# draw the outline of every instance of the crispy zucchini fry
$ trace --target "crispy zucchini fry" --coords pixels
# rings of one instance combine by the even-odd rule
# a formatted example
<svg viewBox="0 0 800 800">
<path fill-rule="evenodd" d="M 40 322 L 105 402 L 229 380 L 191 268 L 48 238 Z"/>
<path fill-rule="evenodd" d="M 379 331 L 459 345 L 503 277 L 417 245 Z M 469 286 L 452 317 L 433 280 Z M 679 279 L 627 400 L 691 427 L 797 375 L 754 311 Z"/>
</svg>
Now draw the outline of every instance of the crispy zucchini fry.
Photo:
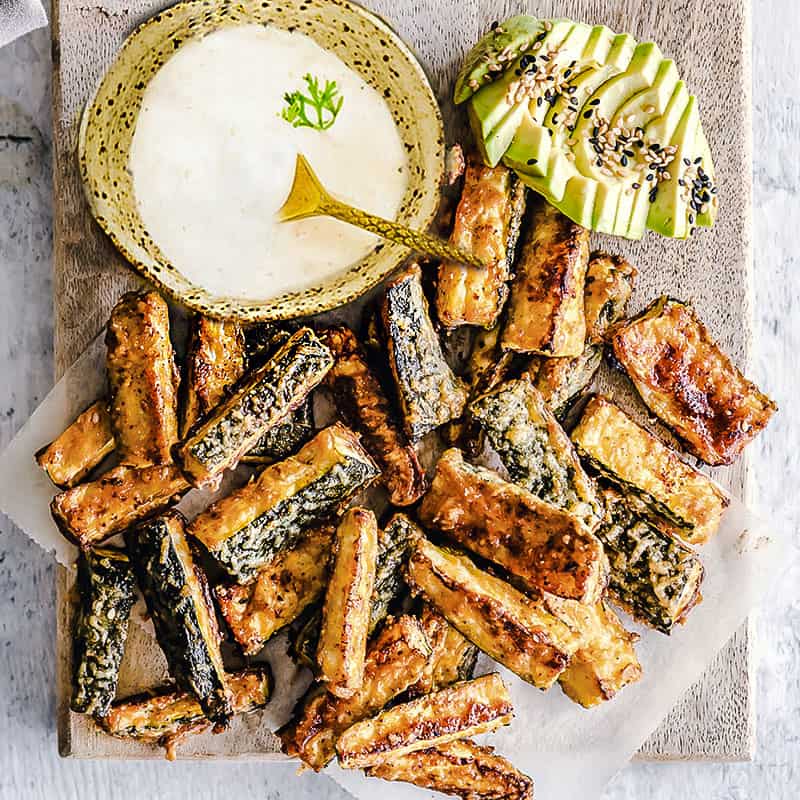
<svg viewBox="0 0 800 800">
<path fill-rule="evenodd" d="M 672 532 L 688 544 L 703 544 L 717 531 L 728 500 L 710 479 L 681 460 L 678 455 L 647 430 L 637 424 L 612 402 L 601 396 L 593 396 L 587 405 L 571 436 L 581 456 L 602 475 L 638 500 L 640 508 L 657 524 L 666 518 Z"/>
<path fill-rule="evenodd" d="M 525 205 L 525 187 L 506 166 L 486 167 L 477 151 L 468 154 L 463 187 L 450 240 L 453 244 L 481 258 L 487 266 L 483 269 L 447 261 L 439 265 L 436 304 L 439 320 L 447 328 L 468 324 L 490 328 L 495 325 L 508 295 L 507 282 L 511 273 L 515 249 Z"/>
<path fill-rule="evenodd" d="M 218 606 L 230 629 L 245 655 L 256 655 L 277 631 L 294 621 L 309 606 L 322 597 L 328 578 L 328 563 L 333 537 L 333 528 L 328 525 L 306 532 L 295 547 L 282 553 L 259 573 L 252 584 L 218 585 L 214 590 Z"/>
<path fill-rule="evenodd" d="M 181 692 L 172 687 L 167 687 L 154 693 L 145 694 L 114 703 L 108 715 L 97 721 L 105 732 L 114 737 L 156 743 L 165 748 L 167 760 L 174 760 L 176 746 L 188 736 L 206 731 L 212 725 L 194 695 L 188 692 Z M 272 691 L 272 679 L 268 666 L 264 665 L 227 675 L 227 682 L 231 692 L 231 706 L 234 714 L 246 714 L 266 706 Z"/>
<path fill-rule="evenodd" d="M 458 630 L 447 622 L 433 607 L 426 603 L 420 615 L 421 624 L 432 649 L 431 655 L 420 679 L 409 688 L 406 696 L 410 699 L 437 691 L 456 682 L 472 679 L 479 649 L 462 635 Z"/>
<path fill-rule="evenodd" d="M 541 198 L 533 205 L 517 264 L 502 335 L 502 347 L 507 350 L 551 356 L 579 356 L 583 350 L 586 336 L 584 309 L 584 284 L 589 253 L 589 231 L 578 226 Z"/>
<path fill-rule="evenodd" d="M 416 452 L 394 420 L 389 403 L 377 379 L 371 371 L 353 332 L 344 326 L 327 330 L 321 337 L 335 356 L 334 366 L 326 377 L 326 384 L 332 393 L 338 410 L 347 424 L 361 434 L 364 447 L 375 460 L 382 472 L 381 480 L 389 492 L 390 500 L 394 505 L 403 506 L 413 504 L 424 493 L 424 474 L 418 460 Z"/>
<path fill-rule="evenodd" d="M 585 284 L 584 307 L 586 322 L 586 341 L 587 345 L 603 343 L 609 327 L 624 317 L 625 309 L 632 293 L 637 270 L 621 256 L 611 255 L 602 251 L 596 251 L 591 254 L 588 264 Z"/>
<path fill-rule="evenodd" d="M 259 570 L 271 563 L 281 551 L 295 546 L 305 529 L 332 516 L 357 492 L 377 476 L 378 469 L 359 443 L 355 433 L 337 423 L 320 432 L 295 455 L 264 469 L 256 479 L 213 504 L 191 522 L 189 530 L 234 580 L 243 583 L 254 579 Z"/>
<path fill-rule="evenodd" d="M 414 264 L 389 283 L 384 296 L 381 313 L 389 363 L 396 387 L 398 403 L 404 422 L 405 432 L 413 442 L 432 430 L 461 415 L 467 399 L 467 391 L 462 381 L 455 376 L 446 361 L 438 338 L 428 314 L 428 304 L 422 288 L 420 267 Z"/>
<path fill-rule="evenodd" d="M 528 598 L 509 584 L 479 569 L 466 557 L 435 546 L 425 539 L 418 539 L 409 560 L 408 580 L 413 592 L 420 593 L 462 634 L 482 650 L 526 681 L 541 689 L 549 688 L 566 667 L 578 644 L 578 638 L 566 625 L 551 614 L 539 599 Z"/>
<path fill-rule="evenodd" d="M 129 615 L 135 599 L 135 580 L 128 557 L 121 551 L 109 548 L 82 553 L 78 561 L 78 585 L 80 600 L 75 622 L 73 664 L 73 690 L 70 707 L 74 712 L 94 714 L 98 719 L 108 713 L 116 693 L 119 671 L 128 631 Z"/>
<path fill-rule="evenodd" d="M 421 535 L 421 531 L 406 515 L 398 513 L 393 516 L 388 523 L 378 534 L 378 549 L 376 573 L 370 604 L 370 615 L 368 633 L 370 637 L 388 614 L 391 607 L 406 588 L 404 573 L 411 539 L 416 535 Z M 296 662 L 313 670 L 317 669 L 316 654 L 322 618 L 322 610 L 319 606 L 314 613 L 310 614 L 300 627 L 289 634 L 289 654 Z"/>
<path fill-rule="evenodd" d="M 513 716 L 513 708 L 508 690 L 496 672 L 472 680 L 458 683 L 432 694 L 385 710 L 374 717 L 354 724 L 339 737 L 336 748 L 341 766 L 348 769 L 369 767 L 415 751 L 442 745 L 454 740 L 489 732 L 510 723 Z"/>
<path fill-rule="evenodd" d="M 584 308 L 587 330 L 585 347 L 581 354 L 575 357 L 555 358 L 534 355 L 527 368 L 527 372 L 539 392 L 559 420 L 563 420 L 571 408 L 588 390 L 602 362 L 603 350 L 602 346 L 608 327 L 623 316 L 627 302 L 632 292 L 636 270 L 622 258 L 597 251 L 592 254 L 588 264 L 584 294 Z"/>
<path fill-rule="evenodd" d="M 703 577 L 703 567 L 697 555 L 690 549 L 637 515 L 628 505 L 622 495 L 611 489 L 605 489 L 604 494 L 606 517 L 596 533 L 603 543 L 610 564 L 609 593 L 615 602 L 637 619 L 667 635 L 675 624 L 682 623 L 690 611 L 701 600 L 700 589 Z"/>
<path fill-rule="evenodd" d="M 216 320 L 196 314 L 192 320 L 183 386 L 183 400 L 181 424 L 181 436 L 185 437 L 190 429 L 220 403 L 245 372 L 244 335 L 238 322 Z"/>
<path fill-rule="evenodd" d="M 567 668 L 559 677 L 559 682 L 566 695 L 575 702 L 587 708 L 611 699 L 625 686 L 639 680 L 642 674 L 642 669 L 633 647 L 639 636 L 626 630 L 615 613 L 602 601 L 588 605 L 546 594 L 543 602 L 550 612 L 579 635 L 580 643 Z"/>
<path fill-rule="evenodd" d="M 315 770 L 320 770 L 334 757 L 336 740 L 340 734 L 353 724 L 376 713 L 419 678 L 431 654 L 431 650 L 418 619 L 405 615 L 395 619 L 390 619 L 368 648 L 362 686 L 350 698 L 338 698 L 316 685 L 299 704 L 293 719 L 278 732 L 286 754 L 300 759 Z"/>
<path fill-rule="evenodd" d="M 603 349 L 601 345 L 588 345 L 580 356 L 562 358 L 534 357 L 528 365 L 526 373 L 558 420 L 565 420 L 570 409 L 588 390 L 602 363 Z"/>
<path fill-rule="evenodd" d="M 115 447 L 109 411 L 105 400 L 99 400 L 86 409 L 60 436 L 35 454 L 36 461 L 56 486 L 63 489 L 71 488 L 83 480 Z"/>
<path fill-rule="evenodd" d="M 285 458 L 296 451 L 314 435 L 315 427 L 313 408 L 313 398 L 309 395 L 299 407 L 263 435 L 256 445 L 241 458 L 242 463 L 259 464 L 268 464 Z M 266 322 L 250 327 L 246 332 L 245 340 L 246 360 L 248 370 L 258 369 L 280 350 L 291 337 L 292 332 L 285 328 L 278 328 Z"/>
<path fill-rule="evenodd" d="M 666 297 L 660 297 L 637 317 L 615 328 L 611 336 L 614 356 L 627 373 L 648 408 L 678 435 L 694 455 L 710 465 L 731 464 L 746 446 L 767 424 L 778 407 L 737 369 L 711 338 L 706 328 L 688 304 Z"/>
<path fill-rule="evenodd" d="M 597 538 L 575 517 L 537 498 L 527 490 L 504 480 L 492 471 L 465 462 L 457 449 L 449 449 L 439 459 L 431 486 L 419 509 L 420 521 L 440 531 L 466 548 L 499 565 L 516 577 L 528 591 L 549 591 L 556 595 L 593 603 L 599 598 L 605 584 L 603 549 Z"/>
<path fill-rule="evenodd" d="M 184 529 L 185 520 L 179 512 L 171 511 L 125 532 L 125 539 L 138 582 L 154 625 L 157 639 L 166 657 L 169 670 L 179 688 L 194 693 L 204 712 L 217 728 L 225 728 L 232 713 L 231 697 L 228 689 L 220 651 L 220 634 L 205 574 L 194 561 Z"/>
<path fill-rule="evenodd" d="M 109 406 L 113 431 L 120 463 L 136 467 L 172 463 L 171 448 L 178 440 L 177 402 L 178 375 L 170 337 L 168 307 L 165 301 L 154 291 L 126 293 L 112 310 L 106 332 L 107 364 L 110 392 Z"/>
<path fill-rule="evenodd" d="M 176 459 L 193 486 L 209 485 L 226 469 L 234 467 L 243 455 L 253 448 L 267 431 L 283 420 L 303 402 L 314 387 L 320 383 L 332 365 L 331 353 L 309 328 L 301 328 L 262 366 L 245 379 L 228 399 L 222 403 L 200 424 L 194 428 L 190 435 L 176 450 Z"/>
<path fill-rule="evenodd" d="M 591 530 L 596 527 L 602 516 L 602 510 L 597 497 L 595 484 L 584 471 L 570 439 L 561 427 L 539 392 L 533 387 L 527 378 L 506 382 L 472 402 L 469 407 L 469 414 L 483 429 L 507 470 L 512 481 L 548 503 L 577 517 Z"/>
<path fill-rule="evenodd" d="M 529 777 L 520 772 L 506 759 L 495 754 L 493 748 L 476 744 L 467 738 L 400 756 L 393 756 L 391 760 L 377 764 L 365 770 L 368 776 L 391 781 L 401 781 L 426 789 L 459 797 L 463 800 L 533 800 L 533 783 Z"/>
<path fill-rule="evenodd" d="M 321 631 L 317 651 L 320 679 L 326 683 L 328 691 L 338 697 L 350 697 L 362 686 L 370 613 L 370 603 L 375 581 L 378 540 L 377 522 L 374 513 L 366 508 L 354 507 L 347 511 L 337 529 L 334 546 L 333 565 L 323 608 Z"/>
<path fill-rule="evenodd" d="M 76 486 L 55 496 L 51 502 L 51 514 L 63 535 L 85 551 L 133 524 L 168 507 L 190 488 L 179 469 L 173 465 L 157 465 L 141 468 L 119 466 L 107 472 L 96 480 Z"/>
</svg>

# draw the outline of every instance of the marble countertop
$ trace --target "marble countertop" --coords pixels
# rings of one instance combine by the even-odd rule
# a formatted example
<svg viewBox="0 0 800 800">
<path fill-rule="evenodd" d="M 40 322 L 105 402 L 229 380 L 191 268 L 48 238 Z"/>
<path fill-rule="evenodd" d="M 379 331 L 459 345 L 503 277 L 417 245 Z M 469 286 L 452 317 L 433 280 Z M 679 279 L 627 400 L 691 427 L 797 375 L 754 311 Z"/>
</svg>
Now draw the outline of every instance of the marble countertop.
<svg viewBox="0 0 800 800">
<path fill-rule="evenodd" d="M 111 798 L 134 796 L 204 800 L 221 796 L 234 779 L 238 799 L 342 800 L 349 796 L 328 778 L 307 773 L 297 779 L 291 765 L 76 761 L 59 759 L 56 745 L 53 647 L 55 626 L 53 562 L 11 524 L 0 517 L 0 731 L 0 800 Z M 800 427 L 792 403 L 800 394 L 800 258 L 794 246 L 800 225 L 800 159 L 795 152 L 800 141 L 800 102 L 798 95 L 800 19 L 795 0 L 756 0 L 753 24 L 755 270 L 754 275 L 755 338 L 750 375 L 776 399 L 783 411 L 752 448 L 755 508 L 767 519 L 776 519 L 786 535 L 797 535 L 800 513 L 797 484 L 800 477 Z M 42 29 L 0 50 L 0 264 L 5 278 L 0 298 L 0 449 L 8 442 L 52 385 L 53 364 L 52 341 L 50 123 L 50 32 Z M 793 566 L 758 614 L 757 755 L 751 764 L 682 763 L 629 765 L 608 787 L 605 800 L 672 800 L 679 796 L 724 800 L 796 798 L 800 792 L 800 596 L 800 565 Z"/>
</svg>

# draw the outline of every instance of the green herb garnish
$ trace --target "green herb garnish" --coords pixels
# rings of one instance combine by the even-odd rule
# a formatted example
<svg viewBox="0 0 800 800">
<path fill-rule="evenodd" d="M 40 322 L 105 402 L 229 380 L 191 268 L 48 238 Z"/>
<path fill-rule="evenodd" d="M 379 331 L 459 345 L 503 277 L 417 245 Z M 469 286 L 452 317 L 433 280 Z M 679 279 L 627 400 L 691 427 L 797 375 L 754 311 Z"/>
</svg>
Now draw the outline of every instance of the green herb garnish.
<svg viewBox="0 0 800 800">
<path fill-rule="evenodd" d="M 339 94 L 335 81 L 326 81 L 324 89 L 320 90 L 319 80 L 310 74 L 305 74 L 304 79 L 308 88 L 308 96 L 299 91 L 285 93 L 284 97 L 287 107 L 282 110 L 281 117 L 295 127 L 309 127 L 319 130 L 326 130 L 333 125 L 342 106 L 343 98 Z M 309 117 L 309 110 L 312 110 L 312 118 Z"/>
</svg>

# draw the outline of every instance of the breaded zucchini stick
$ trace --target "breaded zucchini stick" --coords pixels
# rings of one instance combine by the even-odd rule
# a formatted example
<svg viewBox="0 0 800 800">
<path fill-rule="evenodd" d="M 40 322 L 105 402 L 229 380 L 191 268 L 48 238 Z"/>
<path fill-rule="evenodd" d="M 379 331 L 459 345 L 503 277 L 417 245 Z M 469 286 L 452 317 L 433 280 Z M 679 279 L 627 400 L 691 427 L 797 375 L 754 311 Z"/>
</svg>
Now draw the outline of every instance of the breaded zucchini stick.
<svg viewBox="0 0 800 800">
<path fill-rule="evenodd" d="M 532 209 L 527 222 L 519 259 L 516 264 L 502 337 L 502 347 L 507 350 L 551 356 L 578 356 L 583 352 L 586 335 L 584 308 L 584 285 L 589 254 L 589 231 L 574 223 L 540 198 Z"/>
<path fill-rule="evenodd" d="M 340 765 L 347 769 L 371 767 L 403 755 L 494 730 L 510 723 L 513 716 L 513 708 L 508 690 L 496 672 L 472 680 L 458 683 L 432 694 L 385 710 L 374 717 L 354 724 L 339 737 L 336 747 Z"/>
<path fill-rule="evenodd" d="M 199 487 L 210 484 L 226 469 L 234 467 L 242 457 L 257 444 L 263 435 L 296 409 L 322 380 L 333 363 L 331 353 L 309 328 L 300 328 L 266 363 L 243 380 L 232 395 L 217 407 L 202 423 L 195 427 L 176 451 L 176 458 L 191 484 Z"/>
<path fill-rule="evenodd" d="M 487 168 L 477 151 L 468 154 L 463 187 L 450 240 L 456 246 L 482 259 L 486 266 L 482 269 L 458 263 L 445 261 L 439 265 L 436 304 L 439 320 L 447 328 L 468 324 L 491 328 L 496 324 L 508 294 L 507 282 L 511 273 L 515 249 L 525 205 L 525 188 L 512 171 L 502 165 Z"/>
<path fill-rule="evenodd" d="M 336 740 L 341 733 L 353 724 L 376 713 L 420 678 L 431 654 L 430 646 L 418 620 L 408 614 L 395 619 L 389 618 L 385 626 L 369 644 L 365 663 L 363 684 L 350 698 L 339 698 L 324 690 L 324 686 L 316 685 L 298 705 L 292 720 L 278 732 L 286 754 L 300 759 L 315 770 L 321 770 L 334 757 Z"/>
<path fill-rule="evenodd" d="M 378 476 L 378 468 L 360 445 L 355 434 L 337 422 L 320 432 L 295 455 L 264 469 L 256 479 L 214 503 L 192 521 L 188 530 L 232 578 L 241 583 L 251 581 L 284 550 L 293 547 L 300 539 L 304 530 L 333 516 L 358 491 Z"/>
<path fill-rule="evenodd" d="M 415 503 L 424 491 L 424 474 L 414 449 L 394 420 L 390 405 L 377 379 L 368 366 L 365 355 L 352 331 L 345 327 L 327 329 L 321 337 L 331 350 L 335 359 L 333 367 L 326 377 L 326 384 L 331 391 L 338 410 L 347 424 L 361 435 L 363 445 L 381 469 L 381 482 L 385 485 L 394 505 L 403 506 Z"/>
<path fill-rule="evenodd" d="M 642 667 L 635 653 L 634 644 L 639 638 L 638 634 L 628 632 L 612 609 L 603 601 L 588 605 L 546 594 L 543 602 L 550 612 L 578 634 L 581 643 L 566 669 L 559 677 L 560 686 L 570 699 L 584 707 L 589 708 L 611 699 L 625 686 L 639 680 L 642 674 Z"/>
<path fill-rule="evenodd" d="M 181 422 L 181 436 L 185 437 L 190 429 L 220 403 L 245 373 L 244 335 L 238 322 L 217 320 L 197 314 L 192 318 L 183 385 L 183 400 Z"/>
<path fill-rule="evenodd" d="M 439 459 L 431 486 L 419 509 L 420 520 L 475 553 L 499 565 L 515 576 L 529 592 L 545 591 L 584 602 L 596 602 L 605 586 L 604 550 L 597 538 L 574 516 L 538 499 L 530 492 L 501 478 L 495 472 L 465 462 L 459 449 L 448 449 Z"/>
<path fill-rule="evenodd" d="M 464 636 L 497 661 L 526 681 L 541 689 L 549 688 L 564 670 L 578 645 L 578 638 L 567 626 L 548 611 L 541 601 L 528 598 L 509 584 L 477 568 L 469 558 L 435 546 L 424 538 L 415 543 L 408 566 L 408 582 L 413 592 L 419 593 Z"/>
<path fill-rule="evenodd" d="M 473 401 L 469 407 L 469 414 L 483 429 L 507 470 L 512 481 L 546 502 L 579 518 L 590 530 L 596 527 L 602 516 L 602 510 L 596 494 L 596 487 L 583 468 L 568 435 L 563 430 L 542 396 L 532 385 L 528 378 L 507 381 Z"/>
<path fill-rule="evenodd" d="M 378 547 L 377 522 L 373 511 L 356 506 L 347 511 L 337 529 L 334 545 L 333 564 L 323 607 L 321 632 L 317 652 L 320 679 L 325 682 L 329 692 L 338 697 L 350 697 L 362 686 L 370 613 L 370 598 L 374 588 Z"/>
<path fill-rule="evenodd" d="M 744 448 L 768 423 L 777 408 L 776 404 L 743 375 L 720 349 L 690 306 L 680 301 L 664 296 L 655 301 L 637 317 L 616 327 L 611 335 L 614 356 L 630 378 L 647 407 L 678 435 L 694 455 L 710 465 L 731 464 Z"/>
<path fill-rule="evenodd" d="M 322 597 L 328 578 L 328 565 L 334 530 L 329 525 L 307 531 L 295 547 L 282 553 L 259 573 L 253 583 L 216 586 L 214 592 L 220 611 L 245 655 L 256 655 L 277 631 L 294 621 L 309 606 Z"/>
<path fill-rule="evenodd" d="M 176 501 L 190 488 L 180 469 L 172 465 L 158 465 L 141 468 L 119 466 L 107 472 L 96 480 L 78 485 L 55 496 L 51 502 L 51 514 L 63 535 L 82 549 L 86 550 L 121 532 L 131 525 L 163 510 Z"/>
<path fill-rule="evenodd" d="M 571 435 L 580 455 L 605 478 L 614 483 L 635 500 L 637 507 L 657 525 L 666 520 L 672 533 L 691 545 L 706 543 L 717 530 L 729 501 L 717 486 L 707 477 L 681 460 L 677 454 L 656 437 L 629 417 L 613 402 L 602 396 L 596 395 L 590 399 Z"/>
<path fill-rule="evenodd" d="M 389 363 L 396 387 L 398 404 L 403 418 L 405 431 L 411 441 L 416 441 L 432 430 L 461 415 L 467 399 L 467 391 L 463 382 L 454 375 L 444 356 L 439 339 L 428 315 L 428 304 L 422 288 L 420 267 L 415 263 L 387 284 L 381 310 L 382 323 Z"/>
<path fill-rule="evenodd" d="M 476 744 L 469 739 L 464 739 L 395 757 L 366 769 L 367 776 L 393 781 L 401 781 L 426 789 L 459 797 L 463 800 L 533 800 L 533 783 L 530 778 L 519 771 L 506 759 L 494 753 L 493 748 Z"/>
<path fill-rule="evenodd" d="M 73 663 L 73 690 L 70 707 L 73 712 L 94 714 L 98 718 L 107 715 L 116 694 L 119 672 L 128 631 L 129 615 L 135 600 L 135 578 L 127 555 L 117 549 L 98 549 L 79 556 L 77 583 L 80 599 L 75 621 Z"/>
<path fill-rule="evenodd" d="M 170 335 L 168 307 L 162 297 L 154 291 L 126 293 L 113 309 L 108 323 L 106 336 L 108 377 L 110 390 L 109 405 L 113 432 L 120 463 L 130 466 L 139 467 L 172 463 L 172 447 L 178 440 L 177 400 L 178 376 Z"/>
<path fill-rule="evenodd" d="M 195 695 L 207 717 L 220 729 L 226 726 L 232 714 L 231 696 L 227 684 L 220 651 L 220 634 L 205 574 L 194 561 L 185 532 L 185 520 L 179 512 L 173 510 L 126 531 L 125 540 L 138 582 L 154 625 L 158 642 L 165 654 L 169 670 L 178 687 Z"/>
<path fill-rule="evenodd" d="M 37 462 L 56 486 L 63 489 L 71 488 L 82 481 L 102 460 L 114 450 L 115 444 L 109 411 L 105 400 L 98 400 L 77 417 L 59 437 L 36 453 L 35 457 Z"/>
<path fill-rule="evenodd" d="M 188 736 L 206 731 L 212 724 L 205 715 L 198 701 L 192 693 L 179 691 L 173 687 L 167 687 L 152 693 L 145 694 L 114 703 L 107 715 L 97 721 L 101 728 L 108 734 L 117 738 L 156 743 L 165 748 L 167 760 L 174 760 L 176 746 Z M 272 690 L 272 678 L 267 664 L 227 675 L 227 682 L 231 692 L 231 706 L 234 714 L 245 714 L 264 707 L 269 700 Z"/>
</svg>

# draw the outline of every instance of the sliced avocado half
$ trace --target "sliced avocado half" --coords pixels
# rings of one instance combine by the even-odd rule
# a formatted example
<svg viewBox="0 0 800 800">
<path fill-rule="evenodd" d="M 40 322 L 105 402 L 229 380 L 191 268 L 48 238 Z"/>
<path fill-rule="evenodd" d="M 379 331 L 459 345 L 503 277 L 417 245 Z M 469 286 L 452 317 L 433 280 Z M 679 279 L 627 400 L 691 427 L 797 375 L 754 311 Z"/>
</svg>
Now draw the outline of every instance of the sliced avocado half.
<svg viewBox="0 0 800 800">
<path fill-rule="evenodd" d="M 516 16 L 482 39 L 467 59 L 456 86 L 456 102 L 467 102 L 471 125 L 485 161 L 493 166 L 501 160 L 520 174 L 521 179 L 577 223 L 596 230 L 637 239 L 649 228 L 670 237 L 686 237 L 696 226 L 713 224 L 718 208 L 711 154 L 698 116 L 696 100 L 687 93 L 674 62 L 665 58 L 655 43 L 637 43 L 629 34 L 617 34 L 603 26 L 589 26 L 566 19 L 544 20 Z M 487 64 L 502 50 L 502 71 Z"/>
</svg>

